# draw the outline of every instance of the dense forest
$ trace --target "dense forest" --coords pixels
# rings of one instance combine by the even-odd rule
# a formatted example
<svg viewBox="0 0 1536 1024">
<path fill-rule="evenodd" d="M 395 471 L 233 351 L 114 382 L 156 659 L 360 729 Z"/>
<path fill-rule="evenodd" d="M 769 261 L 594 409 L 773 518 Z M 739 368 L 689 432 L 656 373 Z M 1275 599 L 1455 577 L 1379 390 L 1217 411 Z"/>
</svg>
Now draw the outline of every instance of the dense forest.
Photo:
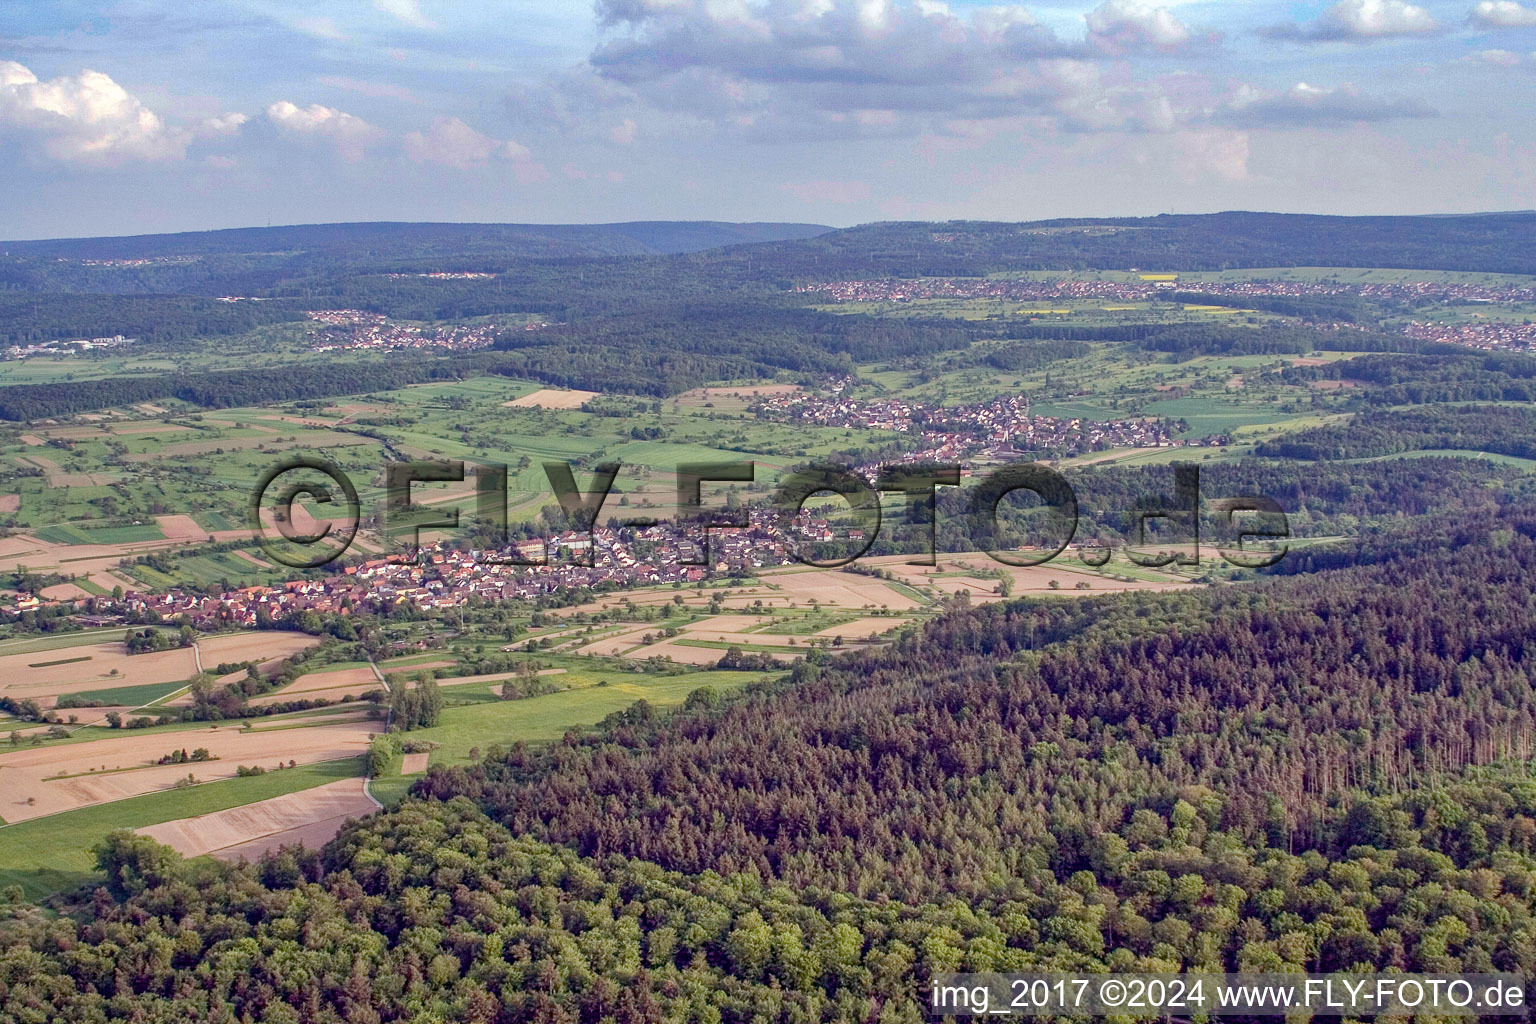
<svg viewBox="0 0 1536 1024">
<path fill-rule="evenodd" d="M 1479 451 L 1525 458 L 1536 458 L 1536 412 L 1525 406 L 1435 406 L 1361 413 L 1347 423 L 1307 428 L 1259 444 L 1255 450 L 1257 455 L 1282 458 L 1317 460 L 1368 458 L 1425 450 L 1456 450 Z"/>
<path fill-rule="evenodd" d="M 263 325 L 304 320 L 303 312 L 281 302 L 223 302 L 202 297 L 176 295 L 34 294 L 0 291 L 0 344 L 28 345 L 54 340 L 122 336 L 146 342 L 169 342 L 242 333 Z"/>
<path fill-rule="evenodd" d="M 1397 267 L 1536 273 L 1528 239 L 1536 214 L 1520 213 L 1443 217 L 1330 217 L 1247 213 L 1022 223 L 883 223 L 833 231 L 810 225 L 643 224 L 590 226 L 343 224 L 138 237 L 7 243 L 0 265 L 0 291 L 166 293 L 313 298 L 408 318 L 451 317 L 522 311 L 561 312 L 560 319 L 685 296 L 724 292 L 763 295 L 804 283 L 872 276 L 979 276 L 993 271 L 1155 268 L 1177 271 L 1283 266 Z M 418 273 L 436 270 L 472 270 L 496 274 L 488 280 L 387 279 L 387 273 Z M 100 266 L 83 260 L 148 260 L 136 266 Z"/>
<path fill-rule="evenodd" d="M 493 351 L 446 357 L 300 364 L 278 369 L 224 370 L 0 387 L 0 419 L 24 421 L 172 397 L 210 408 L 345 395 L 485 373 L 534 378 L 554 385 L 663 397 L 719 379 L 770 378 L 785 371 L 835 377 L 852 371 L 853 361 L 892 356 L 918 356 L 965 348 L 976 340 L 996 337 L 1001 329 L 982 325 L 958 325 L 951 321 L 889 321 L 861 315 L 834 315 L 791 305 L 764 302 L 667 305 L 536 331 L 502 331 Z M 222 308 L 265 308 L 220 303 Z"/>
<path fill-rule="evenodd" d="M 1514 468 L 1465 457 L 1419 456 L 1375 461 L 1306 463 L 1252 458 L 1230 463 L 1183 463 L 1199 469 L 1201 537 L 1206 544 L 1235 544 L 1235 532 L 1215 505 L 1218 500 L 1259 495 L 1274 499 L 1285 511 L 1291 538 L 1351 537 L 1370 530 L 1389 530 L 1415 519 L 1479 521 L 1499 514 L 1503 507 L 1536 497 L 1536 482 Z M 1090 544 L 1124 542 L 1135 537 L 1142 511 L 1183 511 L 1177 492 L 1174 465 L 1164 466 L 1093 466 L 1062 471 L 1077 501 L 1076 542 Z M 942 553 L 1031 546 L 1053 548 L 1065 540 L 1064 528 L 1032 492 L 1021 490 L 998 502 L 995 526 L 973 519 L 974 481 L 965 487 L 940 487 L 935 492 L 933 542 Z M 929 550 L 929 532 L 907 528 L 916 520 L 909 506 L 888 508 L 881 532 L 868 550 L 870 555 L 913 554 Z M 1183 521 L 1167 520 L 1153 531 L 1166 541 L 1192 540 Z"/>
<path fill-rule="evenodd" d="M 1290 383 L 1324 380 L 1344 380 L 1372 385 L 1363 398 L 1372 404 L 1396 405 L 1444 402 L 1491 401 L 1531 402 L 1536 399 L 1536 356 L 1520 352 L 1480 352 L 1449 345 L 1426 345 L 1419 354 L 1369 355 L 1320 366 L 1293 366 L 1281 371 L 1281 378 Z M 1398 353 L 1413 353 L 1412 347 L 1399 344 Z"/>
<path fill-rule="evenodd" d="M 281 369 L 227 370 L 145 376 L 127 376 L 86 381 L 9 386 L 0 389 L 0 420 L 23 421 L 63 416 L 108 407 L 172 398 L 212 409 L 385 390 L 438 379 L 454 379 L 483 368 L 483 363 L 438 359 L 403 361 L 366 361 L 292 365 Z"/>
<path fill-rule="evenodd" d="M 1192 291 L 1176 290 L 1169 295 L 1170 301 L 1191 305 L 1214 306 L 1267 311 L 1290 317 L 1331 321 L 1356 322 L 1367 318 L 1369 314 L 1360 298 L 1353 296 L 1324 297 L 1271 295 L 1244 295 L 1238 296 Z"/>
</svg>

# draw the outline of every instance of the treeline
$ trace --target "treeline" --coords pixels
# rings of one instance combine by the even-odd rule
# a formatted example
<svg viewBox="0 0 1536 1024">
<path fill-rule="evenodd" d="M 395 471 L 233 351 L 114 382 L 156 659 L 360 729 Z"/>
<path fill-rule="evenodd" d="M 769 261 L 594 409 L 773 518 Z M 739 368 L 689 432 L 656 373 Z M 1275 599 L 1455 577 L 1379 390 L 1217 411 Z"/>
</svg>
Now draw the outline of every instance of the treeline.
<svg viewBox="0 0 1536 1024">
<path fill-rule="evenodd" d="M 304 320 L 302 311 L 280 302 L 224 302 L 205 297 L 181 295 L 41 294 L 0 291 L 0 343 L 25 345 L 48 341 L 121 335 L 147 342 L 163 342 L 243 333 L 263 325 Z"/>
<path fill-rule="evenodd" d="M 1424 348 L 1426 343 L 1405 336 L 1372 331 L 1349 329 L 1325 330 L 1303 325 L 1271 324 L 1253 326 L 1213 323 L 1209 324 L 1181 324 L 1156 330 L 1141 338 L 1141 347 L 1152 351 L 1169 352 L 1180 358 L 1191 358 L 1204 355 L 1233 355 L 1302 354 L 1318 350 L 1362 352 L 1412 352 Z"/>
<path fill-rule="evenodd" d="M 850 373 L 854 362 L 917 356 L 966 348 L 976 339 L 996 335 L 993 329 L 946 322 L 913 322 L 824 313 L 800 307 L 744 300 L 665 305 L 533 331 L 505 331 L 495 347 L 502 352 L 494 371 L 583 389 L 664 396 L 722 379 L 770 378 L 785 371 L 825 377 Z"/>
<path fill-rule="evenodd" d="M 1354 323 L 1368 318 L 1371 312 L 1358 296 L 1339 295 L 1335 296 L 1237 295 L 1219 294 L 1181 290 L 1172 292 L 1168 298 L 1175 303 L 1258 310 L 1304 319 L 1340 321 Z"/>
<path fill-rule="evenodd" d="M 1213 215 L 1026 223 L 882 223 L 800 238 L 811 228 L 790 225 L 745 232 L 741 226 L 625 225 L 610 228 L 573 226 L 521 230 L 515 225 L 324 225 L 192 239 L 101 239 L 17 245 L 29 253 L 0 259 L 0 292 L 104 292 L 255 296 L 291 300 L 293 308 L 359 308 L 410 319 L 451 319 L 507 313 L 540 313 L 557 322 L 625 313 L 646 305 L 779 295 L 799 284 L 865 277 L 981 276 L 994 271 L 1150 267 L 1178 271 L 1285 266 L 1382 266 L 1536 274 L 1536 258 L 1529 253 L 1530 214 L 1429 218 L 1337 218 L 1227 212 Z M 58 261 L 55 255 L 97 258 L 123 252 L 187 257 L 135 267 L 90 267 Z M 388 274 L 467 269 L 496 274 L 486 279 L 430 279 Z M 690 251 L 717 237 L 721 242 L 774 237 L 775 230 L 788 240 Z M 238 303 L 238 317 L 268 303 Z"/>
<path fill-rule="evenodd" d="M 929 1018 L 926 978 L 943 971 L 1350 970 L 1529 971 L 1533 873 L 1529 837 L 1536 808 L 1528 781 L 1512 775 L 1464 779 L 1414 795 L 1362 800 L 1343 808 L 1329 840 L 1344 852 L 1330 857 L 1248 845 L 1214 825 L 1211 795 L 1192 789 L 1160 810 L 1142 809 L 1124 833 L 1099 839 L 1100 867 L 1059 877 L 1027 855 L 1018 861 L 1016 890 L 996 908 L 945 901 L 873 901 L 818 889 L 796 890 L 747 876 L 683 875 L 617 856 L 598 861 L 510 834 L 462 800 L 436 805 L 414 803 L 349 827 L 324 853 L 287 851 L 256 866 L 193 865 L 144 837 L 117 832 L 97 849 L 107 885 L 72 915 L 47 915 L 16 907 L 0 933 L 0 977 L 17 1018 L 69 1022 L 119 1017 L 338 1024 L 358 1020 L 452 1020 L 468 1024 L 873 1021 L 914 1024 Z"/>
<path fill-rule="evenodd" d="M 1037 342 L 1010 344 L 987 353 L 983 360 L 988 364 L 999 369 L 1014 371 L 1029 371 L 1041 368 L 1053 362 L 1083 358 L 1091 353 L 1091 347 L 1081 341 L 1071 340 L 1042 340 Z"/>
<path fill-rule="evenodd" d="M 1329 460 L 1379 457 L 1407 452 L 1438 449 L 1480 451 L 1517 457 L 1536 458 L 1536 413 L 1520 406 L 1437 406 L 1363 413 L 1346 423 L 1307 428 L 1258 445 L 1255 449 L 1257 455 L 1292 459 Z"/>
<path fill-rule="evenodd" d="M 1296 324 L 1256 324 L 1209 323 L 1074 325 L 1037 322 L 1012 328 L 1010 333 L 1018 337 L 1081 342 L 1091 341 L 1136 342 L 1145 350 L 1169 353 L 1184 359 L 1204 355 L 1301 354 L 1317 350 L 1361 352 L 1418 352 L 1434 345 L 1401 335 L 1361 329 L 1326 329 Z"/>
<path fill-rule="evenodd" d="M 16 421 L 63 417 L 92 410 L 174 398 L 205 408 L 225 408 L 391 389 L 432 380 L 453 379 L 466 375 L 473 364 L 450 360 L 401 360 L 397 361 L 333 362 L 247 370 L 228 370 L 141 377 L 120 377 L 86 381 L 15 385 L 0 388 L 0 419 Z"/>
<path fill-rule="evenodd" d="M 1369 355 L 1323 366 L 1285 368 L 1281 377 L 1289 383 L 1303 383 L 1320 380 L 1354 380 L 1374 385 L 1363 396 L 1374 405 L 1398 405 L 1469 401 L 1498 401 L 1527 402 L 1536 400 L 1536 355 L 1512 352 L 1480 352 L 1450 345 L 1426 345 L 1420 354 Z"/>
<path fill-rule="evenodd" d="M 1518 470 L 1479 460 L 1450 457 L 1417 457 L 1370 462 L 1306 464 L 1258 459 L 1200 465 L 1202 538 L 1208 543 L 1235 541 L 1211 501 L 1255 494 L 1273 498 L 1285 512 L 1293 537 L 1352 535 L 1364 527 L 1433 514 L 1478 520 L 1498 514 L 1500 507 L 1531 495 L 1532 486 Z M 1140 510 L 1179 511 L 1173 467 L 1106 466 L 1064 471 L 1078 502 L 1077 543 L 1124 542 L 1135 538 Z M 977 537 L 969 519 L 970 491 L 964 488 L 938 488 L 936 500 L 936 542 L 939 551 L 963 552 L 985 547 L 1053 546 L 1062 542 L 1062 528 L 1027 491 L 998 504 L 996 533 Z M 894 514 L 870 554 L 914 553 L 926 549 L 926 538 L 904 534 Z M 1178 524 L 1164 519 L 1155 529 L 1165 536 Z"/>
<path fill-rule="evenodd" d="M 664 307 L 534 331 L 510 330 L 501 334 L 494 351 L 434 359 L 308 363 L 276 369 L 215 371 L 0 387 L 0 419 L 25 420 L 60 417 L 102 408 L 173 398 L 208 409 L 347 395 L 487 373 L 530 378 L 558 386 L 662 397 L 722 379 L 766 379 L 788 372 L 824 377 L 851 372 L 853 362 L 921 355 L 966 348 L 975 340 L 995 336 L 994 329 L 827 314 L 799 307 L 748 303 Z"/>
<path fill-rule="evenodd" d="M 811 238 L 719 253 L 719 259 L 741 259 L 750 253 L 758 265 L 800 277 L 829 280 L 828 269 L 849 276 L 979 276 L 999 270 L 1056 270 L 1135 267 L 1174 271 L 1300 266 L 1381 267 L 1478 271 L 1523 274 L 1536 273 L 1536 259 L 1528 245 L 1536 215 L 1528 212 L 1448 217 L 1350 217 L 1228 212 L 1203 215 L 1162 215 L 1147 218 L 1069 219 L 1029 223 L 975 222 L 868 224 Z"/>
</svg>

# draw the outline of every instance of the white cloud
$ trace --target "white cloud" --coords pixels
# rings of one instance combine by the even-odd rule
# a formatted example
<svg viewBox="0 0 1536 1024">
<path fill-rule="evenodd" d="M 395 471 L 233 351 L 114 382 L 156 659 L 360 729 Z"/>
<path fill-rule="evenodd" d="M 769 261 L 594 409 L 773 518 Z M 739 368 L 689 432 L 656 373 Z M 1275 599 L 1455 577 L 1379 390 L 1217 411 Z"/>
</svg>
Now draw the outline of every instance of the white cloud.
<svg viewBox="0 0 1536 1024">
<path fill-rule="evenodd" d="M 433 23 L 422 14 L 417 0 L 372 0 L 375 8 L 390 15 L 404 24 L 418 28 L 434 28 Z"/>
<path fill-rule="evenodd" d="M 1134 68 L 1101 66 L 1105 50 L 1181 49 L 1195 38 L 1166 8 L 1134 0 L 1107 0 L 1087 16 L 1089 36 L 1082 40 L 1063 39 L 1015 3 L 963 8 L 929 0 L 600 0 L 599 20 L 616 31 L 589 59 L 593 74 L 635 107 L 664 112 L 680 132 L 712 127 L 760 139 L 831 140 L 835 138 L 995 132 L 1173 130 L 1183 117 L 1157 80 L 1136 80 Z"/>
<path fill-rule="evenodd" d="M 1536 9 L 1530 8 L 1512 0 L 1482 0 L 1472 11 L 1469 20 L 1478 25 L 1488 28 L 1507 28 L 1536 26 Z"/>
<path fill-rule="evenodd" d="M 1265 31 L 1268 36 L 1303 41 L 1365 41 L 1385 38 L 1429 35 L 1441 31 L 1440 26 L 1425 8 L 1401 0 L 1340 0 L 1325 11 L 1316 21 L 1303 25 L 1281 25 Z"/>
<path fill-rule="evenodd" d="M 1176 50 L 1191 41 L 1191 32 L 1168 9 L 1130 0 L 1108 0 L 1085 16 L 1090 41 L 1108 52 L 1115 53 L 1147 47 L 1164 51 Z"/>
<path fill-rule="evenodd" d="M 405 151 L 408 158 L 418 163 L 433 163 L 464 169 L 485 165 L 494 159 L 523 163 L 529 162 L 532 156 L 527 148 L 513 141 L 499 141 L 481 133 L 456 117 L 440 117 L 435 119 L 429 131 L 408 133 L 404 138 Z"/>
<path fill-rule="evenodd" d="M 268 120 L 282 132 L 299 137 L 324 138 L 332 142 L 346 160 L 360 160 L 369 145 L 377 141 L 383 133 L 366 121 L 351 114 L 318 104 L 300 107 L 286 100 L 273 103 L 266 110 Z"/>
<path fill-rule="evenodd" d="M 56 160 L 109 163 L 125 160 L 161 160 L 182 158 L 193 133 L 170 127 L 105 73 L 90 70 L 41 82 L 24 64 L 0 60 L 0 126 L 38 138 L 45 153 Z"/>
</svg>

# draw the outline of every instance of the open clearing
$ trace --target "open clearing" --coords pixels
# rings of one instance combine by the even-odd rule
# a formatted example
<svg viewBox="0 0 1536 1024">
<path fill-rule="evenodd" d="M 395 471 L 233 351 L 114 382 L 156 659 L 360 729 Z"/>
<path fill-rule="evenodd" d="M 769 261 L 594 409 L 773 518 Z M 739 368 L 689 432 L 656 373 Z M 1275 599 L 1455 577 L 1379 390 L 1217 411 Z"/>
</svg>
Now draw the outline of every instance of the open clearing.
<svg viewBox="0 0 1536 1024">
<path fill-rule="evenodd" d="M 1005 566 L 982 554 L 965 555 L 939 555 L 937 567 L 905 566 L 902 555 L 889 559 L 875 559 L 902 581 L 913 587 L 930 587 L 948 594 L 967 593 L 974 604 L 1005 599 L 996 592 L 999 581 L 990 574 L 1001 568 L 1013 581 L 1013 597 L 1029 594 L 1058 594 L 1089 596 L 1098 593 L 1114 593 L 1128 591 L 1161 591 L 1186 589 L 1195 584 L 1172 576 L 1159 579 L 1116 579 L 1067 562 L 1064 558 L 1038 566 L 1021 567 Z M 1106 566 L 1108 574 L 1125 570 L 1124 554 Z"/>
<path fill-rule="evenodd" d="M 170 821 L 138 829 L 138 833 L 170 846 L 189 857 L 212 855 L 222 860 L 254 860 L 281 847 L 301 844 L 315 848 L 334 838 L 348 819 L 365 816 L 381 806 L 367 795 L 362 778 L 354 778 L 195 817 Z"/>
<path fill-rule="evenodd" d="M 0 538 L 0 570 L 14 570 L 21 565 L 32 571 L 54 571 L 66 575 L 86 574 L 99 583 L 95 577 L 117 567 L 121 561 L 177 543 L 171 540 L 160 539 L 109 544 L 58 544 L 27 534 Z M 120 584 L 127 589 L 140 589 L 137 585 L 116 579 L 105 584 L 107 589 Z"/>
<path fill-rule="evenodd" d="M 165 446 L 152 452 L 133 453 L 122 456 L 122 461 L 128 463 L 141 463 L 170 458 L 261 449 L 275 442 L 269 437 L 255 437 L 182 442 Z M 345 433 L 318 433 L 303 437 L 303 443 L 306 447 L 320 449 L 355 446 L 369 444 L 368 439 Z"/>
<path fill-rule="evenodd" d="M 366 751 L 370 733 L 378 732 L 378 724 L 359 720 L 280 731 L 247 731 L 235 725 L 219 725 L 204 729 L 142 735 L 127 732 L 87 743 L 31 748 L 0 754 L 0 782 L 5 794 L 0 799 L 0 818 L 14 822 L 174 788 L 189 772 L 201 781 L 234 777 L 240 765 L 258 765 L 270 770 L 291 760 L 305 764 L 361 755 Z M 206 747 L 217 760 L 188 764 L 155 765 L 156 760 L 174 750 Z"/>
<path fill-rule="evenodd" d="M 533 407 L 562 410 L 567 409 L 576 409 L 591 399 L 599 397 L 599 393 L 590 391 L 576 390 L 540 389 L 517 399 L 502 403 L 506 407 L 524 408 Z"/>
<path fill-rule="evenodd" d="M 409 753 L 403 756 L 400 775 L 413 775 L 427 770 L 430 757 L 430 752 Z"/>
</svg>

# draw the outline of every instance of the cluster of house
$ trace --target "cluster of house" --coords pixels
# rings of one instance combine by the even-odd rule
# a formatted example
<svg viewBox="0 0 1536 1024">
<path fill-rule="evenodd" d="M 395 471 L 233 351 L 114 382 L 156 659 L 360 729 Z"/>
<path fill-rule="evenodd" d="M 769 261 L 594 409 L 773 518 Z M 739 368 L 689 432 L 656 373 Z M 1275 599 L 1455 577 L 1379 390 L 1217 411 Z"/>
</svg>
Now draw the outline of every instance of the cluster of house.
<svg viewBox="0 0 1536 1024">
<path fill-rule="evenodd" d="M 63 263 L 74 262 L 81 266 L 98 267 L 140 267 L 162 265 L 184 264 L 196 262 L 202 258 L 196 255 L 173 255 L 167 256 L 136 258 L 84 258 L 73 260 L 63 257 L 57 258 L 55 262 Z"/>
<path fill-rule="evenodd" d="M 426 546 L 414 555 L 389 555 L 352 564 L 325 578 L 291 581 L 275 586 L 252 586 L 214 595 L 183 589 L 51 601 L 29 598 L 27 608 L 66 604 L 82 622 L 98 625 L 140 620 L 151 613 L 169 621 L 185 617 L 197 627 L 253 626 L 306 612 L 347 615 L 363 611 L 384 614 L 404 604 L 422 610 L 453 608 L 477 598 L 483 601 L 532 600 L 564 590 L 630 588 L 674 583 L 695 584 L 716 576 L 750 574 L 754 569 L 791 564 L 796 543 L 838 540 L 830 522 L 809 510 L 785 521 L 768 508 L 741 509 L 734 513 L 744 524 L 735 528 L 683 528 L 671 523 L 619 528 L 596 527 L 591 533 L 570 531 L 496 550 L 456 549 L 444 543 Z M 859 531 L 850 531 L 845 539 L 864 540 Z"/>
<path fill-rule="evenodd" d="M 391 273 L 384 275 L 391 279 L 414 278 L 424 278 L 442 280 L 468 280 L 493 279 L 499 275 L 490 272 L 454 271 L 438 271 L 436 272 L 408 273 Z"/>
<path fill-rule="evenodd" d="M 906 399 L 883 397 L 858 399 L 847 396 L 847 380 L 837 382 L 834 393 L 793 392 L 770 395 L 753 406 L 760 418 L 846 428 L 881 429 L 920 434 L 921 438 L 894 461 L 905 463 L 983 459 L 1012 459 L 1024 454 L 1048 452 L 1064 456 L 1116 448 L 1154 448 L 1227 443 L 1224 437 L 1214 436 L 1197 440 L 1175 440 L 1168 420 L 1132 419 L 1105 421 L 1032 415 L 1027 395 L 1002 396 L 987 402 L 955 406 L 932 406 Z M 879 465 L 858 467 L 867 476 L 878 471 Z"/>
<path fill-rule="evenodd" d="M 993 278 L 926 278 L 922 279 L 884 279 L 845 281 L 800 286 L 795 291 L 824 294 L 837 302 L 907 301 L 917 299 L 993 299 L 1015 301 L 1040 301 L 1062 299 L 1106 299 L 1126 301 L 1145 301 L 1155 297 L 1158 289 L 1174 287 L 1174 282 L 1134 283 L 1082 279 L 1040 280 Z"/>
<path fill-rule="evenodd" d="M 1536 350 L 1536 323 L 1509 321 L 1478 320 L 1469 322 L 1447 323 L 1413 321 L 1405 331 L 1410 337 L 1483 349 L 1527 351 Z"/>
<path fill-rule="evenodd" d="M 491 324 L 430 326 L 399 324 L 382 315 L 351 309 L 308 311 L 307 318 L 326 326 L 315 338 L 314 350 L 318 352 L 369 349 L 378 350 L 440 348 L 456 351 L 467 351 L 489 347 L 495 341 L 498 328 Z"/>
</svg>

